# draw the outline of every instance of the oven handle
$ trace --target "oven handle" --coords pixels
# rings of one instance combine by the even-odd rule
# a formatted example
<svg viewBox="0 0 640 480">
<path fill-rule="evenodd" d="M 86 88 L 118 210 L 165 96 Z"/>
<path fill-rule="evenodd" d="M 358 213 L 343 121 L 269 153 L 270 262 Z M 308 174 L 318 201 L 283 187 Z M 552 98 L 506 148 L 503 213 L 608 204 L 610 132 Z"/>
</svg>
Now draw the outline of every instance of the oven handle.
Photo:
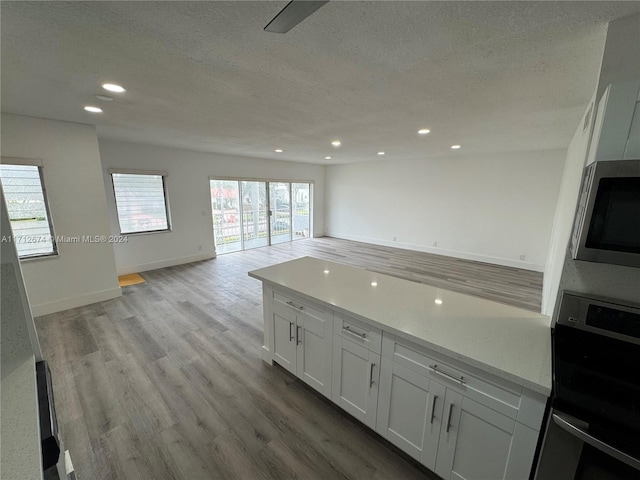
<svg viewBox="0 0 640 480">
<path fill-rule="evenodd" d="M 552 417 L 555 423 L 564 430 L 597 449 L 626 464 L 640 471 L 640 460 L 639 460 L 596 438 L 578 426 L 573 423 L 573 418 L 561 412 L 553 413 Z"/>
</svg>

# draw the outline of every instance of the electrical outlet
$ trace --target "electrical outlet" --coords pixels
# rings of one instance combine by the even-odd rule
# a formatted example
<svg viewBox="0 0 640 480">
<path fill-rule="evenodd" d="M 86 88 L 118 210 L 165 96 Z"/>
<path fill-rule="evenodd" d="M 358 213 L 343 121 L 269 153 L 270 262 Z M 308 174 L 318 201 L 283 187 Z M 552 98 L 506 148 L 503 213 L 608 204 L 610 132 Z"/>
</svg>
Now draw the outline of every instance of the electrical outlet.
<svg viewBox="0 0 640 480">
<path fill-rule="evenodd" d="M 202 247 L 203 249 L 202 245 L 198 245 L 198 251 L 202 251 Z"/>
<path fill-rule="evenodd" d="M 520 260 L 523 261 L 525 260 L 526 256 L 527 255 L 523 254 L 521 255 L 520 256 Z"/>
<path fill-rule="evenodd" d="M 434 247 L 436 247 L 438 243 L 437 241 L 434 241 L 432 245 Z"/>
<path fill-rule="evenodd" d="M 395 242 L 397 238 L 395 235 L 393 238 L 394 243 Z"/>
</svg>

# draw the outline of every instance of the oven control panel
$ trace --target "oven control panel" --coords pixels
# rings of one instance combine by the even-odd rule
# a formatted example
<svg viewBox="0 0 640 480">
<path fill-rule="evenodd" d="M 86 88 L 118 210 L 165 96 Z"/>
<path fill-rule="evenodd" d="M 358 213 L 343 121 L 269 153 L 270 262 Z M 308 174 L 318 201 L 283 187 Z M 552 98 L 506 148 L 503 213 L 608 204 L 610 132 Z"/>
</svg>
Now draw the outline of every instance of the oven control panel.
<svg viewBox="0 0 640 480">
<path fill-rule="evenodd" d="M 570 292 L 563 292 L 560 307 L 556 319 L 556 324 L 572 327 L 624 341 L 640 345 L 640 305 L 620 304 L 614 300 L 585 296 Z"/>
</svg>

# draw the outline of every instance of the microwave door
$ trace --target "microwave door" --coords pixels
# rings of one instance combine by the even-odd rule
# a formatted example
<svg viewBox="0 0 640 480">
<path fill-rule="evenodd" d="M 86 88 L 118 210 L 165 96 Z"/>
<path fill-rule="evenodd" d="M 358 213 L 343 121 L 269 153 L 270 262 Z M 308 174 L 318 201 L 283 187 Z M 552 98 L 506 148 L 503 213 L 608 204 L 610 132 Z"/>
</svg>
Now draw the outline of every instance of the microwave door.
<svg viewBox="0 0 640 480">
<path fill-rule="evenodd" d="M 622 178 L 601 178 L 599 185 L 597 195 L 595 200 L 585 246 L 592 249 L 614 251 L 640 254 L 640 177 L 624 177 Z"/>
<path fill-rule="evenodd" d="M 618 161 L 600 162 L 590 165 L 585 172 L 584 182 L 576 219 L 572 244 L 573 259 L 640 267 L 640 159 L 631 161 Z"/>
</svg>

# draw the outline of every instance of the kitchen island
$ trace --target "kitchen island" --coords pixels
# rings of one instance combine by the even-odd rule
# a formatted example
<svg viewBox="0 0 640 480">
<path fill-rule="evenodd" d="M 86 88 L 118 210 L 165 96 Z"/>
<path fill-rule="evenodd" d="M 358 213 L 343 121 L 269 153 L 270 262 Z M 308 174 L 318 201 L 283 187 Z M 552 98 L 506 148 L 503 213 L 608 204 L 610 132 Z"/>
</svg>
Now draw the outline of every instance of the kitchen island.
<svg viewBox="0 0 640 480">
<path fill-rule="evenodd" d="M 263 282 L 264 336 L 263 359 L 270 364 L 274 361 L 294 374 L 443 478 L 528 478 L 547 400 L 551 390 L 551 349 L 549 317 L 498 303 L 345 265 L 309 257 L 295 260 L 253 271 L 249 275 Z"/>
</svg>

